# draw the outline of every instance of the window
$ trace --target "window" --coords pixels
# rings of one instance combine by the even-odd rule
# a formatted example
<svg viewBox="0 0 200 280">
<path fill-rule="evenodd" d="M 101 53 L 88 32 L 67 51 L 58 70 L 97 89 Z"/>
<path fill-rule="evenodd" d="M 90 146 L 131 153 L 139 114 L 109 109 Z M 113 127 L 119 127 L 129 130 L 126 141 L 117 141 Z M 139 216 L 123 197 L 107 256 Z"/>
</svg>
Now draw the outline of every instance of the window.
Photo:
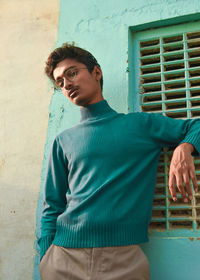
<svg viewBox="0 0 200 280">
<path fill-rule="evenodd" d="M 159 113 L 174 118 L 195 118 L 200 117 L 200 22 L 193 22 L 195 23 L 184 24 L 148 30 L 132 33 L 132 45 L 129 65 L 130 65 L 130 96 L 134 96 L 134 104 L 133 109 L 139 111 Z M 165 149 L 161 154 L 158 170 L 157 181 L 154 198 L 152 216 L 152 221 L 150 225 L 150 231 L 178 236 L 183 235 L 195 236 L 199 235 L 200 229 L 200 193 L 196 194 L 191 202 L 187 204 L 183 203 L 179 195 L 178 201 L 173 202 L 168 190 L 168 174 L 170 161 L 173 151 L 169 149 Z M 195 162 L 196 174 L 199 185 L 200 183 L 200 157 L 195 157 Z"/>
</svg>

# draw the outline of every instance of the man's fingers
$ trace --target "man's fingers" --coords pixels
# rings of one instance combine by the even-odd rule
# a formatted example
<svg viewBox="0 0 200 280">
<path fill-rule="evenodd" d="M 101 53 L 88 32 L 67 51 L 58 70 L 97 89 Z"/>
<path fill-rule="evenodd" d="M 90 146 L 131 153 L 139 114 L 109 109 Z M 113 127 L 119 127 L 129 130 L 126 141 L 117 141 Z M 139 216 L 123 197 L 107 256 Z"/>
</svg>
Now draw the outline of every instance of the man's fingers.
<svg viewBox="0 0 200 280">
<path fill-rule="evenodd" d="M 189 174 L 187 172 L 183 174 L 183 178 L 185 185 L 188 196 L 191 201 L 192 199 L 192 190 L 190 180 Z"/>
<path fill-rule="evenodd" d="M 197 192 L 198 192 L 198 184 L 195 172 L 194 168 L 193 170 L 189 170 L 190 177 L 193 183 L 194 191 Z"/>
<path fill-rule="evenodd" d="M 176 184 L 175 177 L 175 176 L 171 174 L 170 173 L 169 180 L 169 190 L 173 200 L 176 201 L 177 199 L 176 190 L 176 186 L 175 182 Z"/>
<path fill-rule="evenodd" d="M 185 189 L 183 185 L 183 180 L 182 175 L 181 173 L 177 173 L 176 176 L 176 181 L 177 187 L 182 196 L 184 202 L 188 202 L 188 200 L 186 194 Z"/>
</svg>

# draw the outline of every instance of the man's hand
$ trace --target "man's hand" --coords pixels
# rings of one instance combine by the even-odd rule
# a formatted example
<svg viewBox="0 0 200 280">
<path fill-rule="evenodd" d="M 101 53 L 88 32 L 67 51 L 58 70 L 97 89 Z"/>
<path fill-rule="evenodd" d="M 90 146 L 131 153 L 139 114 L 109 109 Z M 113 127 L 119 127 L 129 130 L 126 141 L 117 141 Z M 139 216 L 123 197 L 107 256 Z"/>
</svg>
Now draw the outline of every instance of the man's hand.
<svg viewBox="0 0 200 280">
<path fill-rule="evenodd" d="M 169 175 L 169 189 L 173 200 L 175 201 L 177 200 L 176 189 L 176 184 L 178 189 L 182 196 L 184 202 L 188 202 L 188 200 L 187 195 L 191 201 L 192 198 L 192 190 L 190 180 L 192 180 L 194 189 L 196 193 L 198 191 L 198 187 L 197 180 L 195 173 L 195 169 L 193 159 L 191 154 L 194 150 L 194 146 L 188 143 L 183 143 L 178 146 L 174 151 L 171 161 Z M 185 188 L 184 186 L 185 183 Z"/>
</svg>

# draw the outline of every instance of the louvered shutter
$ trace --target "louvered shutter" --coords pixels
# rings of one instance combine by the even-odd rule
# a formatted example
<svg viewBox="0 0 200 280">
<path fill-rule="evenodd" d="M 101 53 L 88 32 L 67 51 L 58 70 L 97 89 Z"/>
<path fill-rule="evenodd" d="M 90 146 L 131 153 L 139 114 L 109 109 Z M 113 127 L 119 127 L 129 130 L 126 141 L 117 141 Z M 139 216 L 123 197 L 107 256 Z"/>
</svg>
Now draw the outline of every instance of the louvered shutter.
<svg viewBox="0 0 200 280">
<path fill-rule="evenodd" d="M 137 41 L 138 43 L 137 49 L 139 52 L 138 56 L 139 70 L 140 68 L 138 87 L 137 91 L 140 97 L 140 105 L 141 111 L 159 113 L 174 118 L 193 118 L 200 117 L 200 23 L 199 30 L 185 32 L 184 26 L 177 29 L 183 32 L 171 31 L 169 35 L 165 32 L 162 36 L 162 30 L 158 32 L 158 36 L 147 36 L 144 32 L 146 38 L 139 34 Z M 173 202 L 169 193 L 168 186 L 168 174 L 171 156 L 173 151 L 169 149 L 165 149 L 161 154 L 157 177 L 157 181 L 153 204 L 152 221 L 150 227 L 150 231 L 173 233 L 177 236 L 177 230 L 179 233 L 183 230 L 199 234 L 200 226 L 200 192 L 194 195 L 193 199 L 190 203 L 184 204 L 179 194 L 177 202 Z M 195 157 L 196 175 L 200 186 L 200 157 Z M 189 29 L 188 24 L 186 29 Z"/>
</svg>

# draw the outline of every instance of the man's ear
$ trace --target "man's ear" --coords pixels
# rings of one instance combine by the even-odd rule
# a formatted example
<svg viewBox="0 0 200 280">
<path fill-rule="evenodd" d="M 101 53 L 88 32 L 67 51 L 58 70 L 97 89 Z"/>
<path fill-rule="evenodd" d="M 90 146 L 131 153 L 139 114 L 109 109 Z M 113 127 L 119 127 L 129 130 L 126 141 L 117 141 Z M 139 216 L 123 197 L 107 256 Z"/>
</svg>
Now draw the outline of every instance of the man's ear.
<svg viewBox="0 0 200 280">
<path fill-rule="evenodd" d="M 102 77 L 102 71 L 100 67 L 96 66 L 95 66 L 93 70 L 93 71 L 95 75 L 95 77 L 97 81 L 100 81 Z"/>
</svg>

